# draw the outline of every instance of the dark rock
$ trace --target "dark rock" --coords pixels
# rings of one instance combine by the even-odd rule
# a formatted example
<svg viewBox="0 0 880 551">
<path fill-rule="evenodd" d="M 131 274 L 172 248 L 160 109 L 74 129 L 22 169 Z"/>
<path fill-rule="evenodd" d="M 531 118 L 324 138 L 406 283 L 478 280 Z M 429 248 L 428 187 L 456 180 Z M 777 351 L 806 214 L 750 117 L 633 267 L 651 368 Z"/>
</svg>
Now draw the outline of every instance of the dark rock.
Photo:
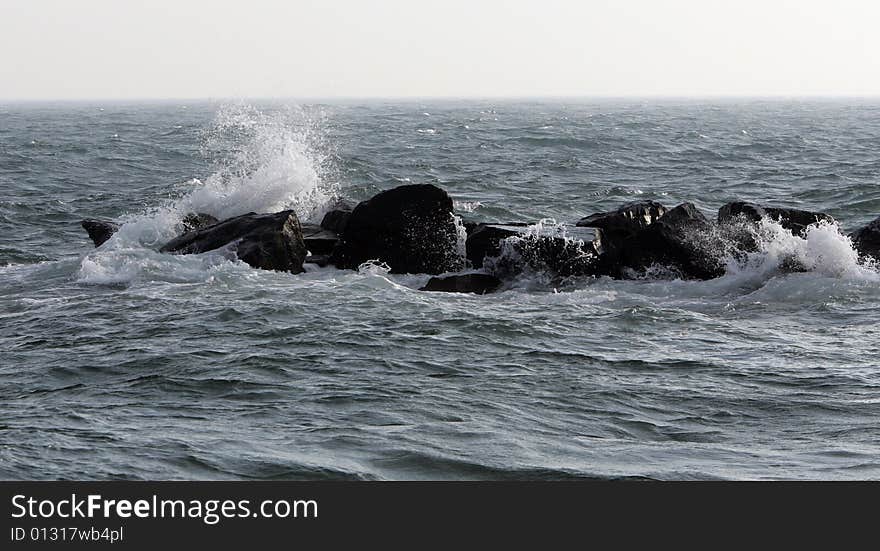
<svg viewBox="0 0 880 551">
<path fill-rule="evenodd" d="M 86 230 L 96 247 L 98 247 L 108 240 L 118 231 L 119 225 L 113 222 L 93 219 L 86 219 L 81 222 L 82 227 Z"/>
<path fill-rule="evenodd" d="M 197 254 L 217 249 L 233 243 L 238 258 L 254 267 L 263 269 L 299 273 L 303 271 L 302 265 L 306 255 L 306 249 L 298 219 L 293 211 L 289 210 L 271 214 L 259 214 L 251 213 L 225 220 L 208 227 L 188 232 L 174 239 L 162 247 L 160 251 L 178 254 Z"/>
<path fill-rule="evenodd" d="M 358 204 L 348 218 L 338 247 L 334 250 L 331 261 L 340 268 L 355 268 L 369 260 L 377 260 L 388 265 L 392 273 L 422 273 L 435 274 L 458 270 L 463 266 L 458 253 L 458 230 L 454 220 L 452 200 L 444 190 L 429 184 L 400 186 L 380 193 L 368 200 Z"/>
<path fill-rule="evenodd" d="M 217 218 L 209 214 L 201 213 L 188 213 L 183 219 L 181 223 L 185 232 L 203 228 L 220 222 Z"/>
<path fill-rule="evenodd" d="M 463 219 L 462 224 L 465 228 L 466 233 L 468 237 L 477 229 L 483 224 L 477 222 L 464 220 Z"/>
<path fill-rule="evenodd" d="M 519 261 L 530 269 L 547 273 L 564 278 L 575 276 L 589 276 L 596 275 L 596 263 L 599 257 L 598 246 L 598 238 L 581 240 L 569 237 L 538 235 L 524 235 L 510 240 L 512 249 L 519 255 Z M 498 269 L 499 265 L 496 261 L 494 269 Z"/>
<path fill-rule="evenodd" d="M 521 231 L 519 231 L 515 228 L 496 225 L 484 224 L 478 224 L 469 234 L 466 241 L 466 256 L 472 267 L 478 269 L 483 267 L 484 258 L 491 257 L 499 257 L 501 250 L 500 242 L 507 238 L 521 235 Z"/>
<path fill-rule="evenodd" d="M 486 294 L 494 291 L 501 285 L 501 281 L 493 275 L 477 273 L 471 274 L 454 275 L 445 277 L 432 277 L 425 286 L 419 290 L 426 291 L 451 292 L 464 293 Z"/>
<path fill-rule="evenodd" d="M 666 213 L 667 209 L 660 203 L 653 201 L 640 201 L 626 204 L 613 211 L 593 214 L 578 221 L 576 226 L 600 228 L 605 232 L 626 232 L 631 233 L 642 229 L 654 223 Z"/>
<path fill-rule="evenodd" d="M 330 255 L 340 240 L 337 235 L 331 231 L 324 229 L 320 226 L 308 224 L 302 225 L 302 231 L 307 250 L 313 255 Z"/>
<path fill-rule="evenodd" d="M 767 214 L 763 207 L 747 202 L 737 201 L 725 204 L 718 210 L 718 222 L 723 223 L 735 218 L 739 218 L 756 222 L 767 216 Z"/>
<path fill-rule="evenodd" d="M 320 224 L 320 228 L 333 232 L 338 235 L 344 233 L 345 227 L 354 207 L 349 202 L 340 201 L 330 208 L 324 216 Z"/>
<path fill-rule="evenodd" d="M 577 226 L 598 228 L 601 232 L 601 247 L 597 248 L 600 257 L 594 268 L 599 274 L 622 278 L 626 269 L 643 269 L 645 263 L 652 263 L 645 256 L 645 252 L 638 249 L 637 235 L 653 225 L 667 213 L 666 206 L 654 201 L 638 201 L 625 204 L 615 210 L 594 214 L 578 221 Z"/>
<path fill-rule="evenodd" d="M 808 226 L 824 221 L 834 223 L 834 218 L 827 214 L 788 208 L 766 207 L 760 206 L 753 203 L 737 201 L 726 204 L 719 209 L 718 216 L 718 223 L 726 223 L 737 219 L 757 222 L 764 218 L 768 218 L 778 222 L 784 228 L 796 235 L 803 236 Z"/>
<path fill-rule="evenodd" d="M 643 271 L 655 265 L 672 269 L 685 279 L 710 279 L 723 275 L 725 270 L 722 258 L 726 246 L 714 227 L 692 203 L 684 203 L 671 210 L 651 224 L 620 241 L 611 241 L 607 238 L 603 241 L 604 251 L 600 259 L 601 272 L 614 277 L 627 277 L 629 271 Z"/>
<path fill-rule="evenodd" d="M 880 261 L 880 216 L 867 225 L 852 233 L 850 236 L 856 249 L 861 255 L 873 257 L 876 260 Z"/>
<path fill-rule="evenodd" d="M 565 237 L 558 235 L 538 235 L 527 231 L 526 224 L 519 225 L 481 224 L 468 238 L 466 245 L 468 258 L 474 268 L 487 267 L 491 272 L 508 276 L 528 269 L 544 272 L 561 277 L 593 275 L 595 262 L 598 257 L 600 247 L 599 230 L 591 228 L 568 228 Z"/>
<path fill-rule="evenodd" d="M 319 255 L 309 255 L 304 259 L 304 263 L 308 263 L 315 264 L 320 267 L 325 267 L 330 265 L 330 255 L 323 254 Z"/>
</svg>

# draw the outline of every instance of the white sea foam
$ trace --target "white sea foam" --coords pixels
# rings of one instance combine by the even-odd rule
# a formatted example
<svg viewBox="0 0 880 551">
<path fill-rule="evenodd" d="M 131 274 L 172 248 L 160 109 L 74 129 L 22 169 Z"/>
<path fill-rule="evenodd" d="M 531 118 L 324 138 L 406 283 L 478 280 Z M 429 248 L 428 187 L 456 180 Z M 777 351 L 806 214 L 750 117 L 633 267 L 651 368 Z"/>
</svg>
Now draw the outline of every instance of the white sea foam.
<svg viewBox="0 0 880 551">
<path fill-rule="evenodd" d="M 467 249 L 466 245 L 467 239 L 467 230 L 459 216 L 453 214 L 452 216 L 456 231 L 456 254 L 458 258 L 458 264 L 462 267 L 467 267 Z"/>
<path fill-rule="evenodd" d="M 473 212 L 483 206 L 482 202 L 478 201 L 454 201 L 454 207 L 457 212 Z"/>
<path fill-rule="evenodd" d="M 786 270 L 786 267 L 795 266 L 824 277 L 855 281 L 878 282 L 880 277 L 872 262 L 860 262 L 859 256 L 849 237 L 841 233 L 837 224 L 823 222 L 808 227 L 803 237 L 794 234 L 772 220 L 764 219 L 759 226 L 757 232 L 759 250 L 748 254 L 744 260 L 729 257 L 726 277 L 738 277 L 755 278 L 764 281 Z"/>
<path fill-rule="evenodd" d="M 391 267 L 386 263 L 374 259 L 372 260 L 368 260 L 360 264 L 356 270 L 360 273 L 385 276 L 389 274 Z"/>
</svg>

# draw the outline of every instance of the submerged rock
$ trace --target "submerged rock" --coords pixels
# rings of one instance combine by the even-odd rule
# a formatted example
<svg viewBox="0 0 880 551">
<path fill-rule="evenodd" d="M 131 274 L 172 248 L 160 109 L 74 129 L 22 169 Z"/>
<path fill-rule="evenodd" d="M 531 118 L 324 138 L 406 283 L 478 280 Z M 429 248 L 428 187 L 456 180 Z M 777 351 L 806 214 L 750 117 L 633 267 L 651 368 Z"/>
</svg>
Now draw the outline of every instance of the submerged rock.
<svg viewBox="0 0 880 551">
<path fill-rule="evenodd" d="M 187 232 L 209 226 L 218 223 L 219 219 L 209 214 L 203 213 L 189 213 L 183 218 L 181 223 L 185 232 Z"/>
<path fill-rule="evenodd" d="M 377 260 L 388 265 L 392 273 L 421 273 L 436 274 L 460 269 L 463 264 L 458 252 L 458 230 L 454 221 L 452 200 L 445 191 L 431 184 L 400 186 L 380 193 L 368 200 L 358 204 L 348 217 L 338 246 L 334 250 L 331 260 L 339 268 L 355 268 L 369 260 Z"/>
<path fill-rule="evenodd" d="M 486 294 L 496 290 L 501 285 L 501 281 L 496 277 L 489 274 L 473 273 L 471 274 L 454 275 L 445 277 L 432 277 L 425 286 L 419 290 L 424 291 L 451 292 L 464 293 Z"/>
<path fill-rule="evenodd" d="M 807 227 L 823 221 L 831 223 L 835 222 L 834 218 L 827 214 L 789 208 L 766 207 L 747 202 L 737 201 L 723 205 L 718 211 L 718 223 L 725 223 L 737 220 L 745 220 L 753 222 L 757 222 L 764 218 L 768 218 L 777 222 L 784 228 L 799 236 L 804 236 Z"/>
<path fill-rule="evenodd" d="M 856 249 L 863 256 L 869 256 L 880 262 L 880 216 L 867 225 L 852 233 L 850 236 Z"/>
<path fill-rule="evenodd" d="M 87 232 L 87 233 L 97 248 L 111 238 L 119 229 L 119 225 L 113 222 L 94 219 L 86 219 L 81 221 L 81 225 Z"/>
<path fill-rule="evenodd" d="M 278 213 L 268 214 L 251 213 L 228 219 L 210 226 L 188 232 L 172 240 L 162 247 L 160 251 L 178 254 L 199 254 L 233 244 L 238 258 L 256 268 L 297 273 L 303 272 L 302 265 L 306 256 L 306 248 L 298 219 L 292 209 Z"/>
<path fill-rule="evenodd" d="M 626 204 L 613 211 L 598 213 L 583 218 L 577 222 L 576 226 L 600 228 L 605 232 L 623 232 L 632 233 L 645 228 L 659 219 L 668 211 L 663 205 L 654 201 L 639 201 Z"/>
</svg>

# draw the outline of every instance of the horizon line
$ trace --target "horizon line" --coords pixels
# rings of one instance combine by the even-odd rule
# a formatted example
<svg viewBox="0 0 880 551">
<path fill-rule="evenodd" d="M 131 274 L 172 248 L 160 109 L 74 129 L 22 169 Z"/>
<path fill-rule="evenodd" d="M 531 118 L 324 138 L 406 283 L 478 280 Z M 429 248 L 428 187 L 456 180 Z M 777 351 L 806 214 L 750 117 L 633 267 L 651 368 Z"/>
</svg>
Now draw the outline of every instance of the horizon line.
<svg viewBox="0 0 880 551">
<path fill-rule="evenodd" d="M 194 96 L 168 97 L 82 97 L 66 98 L 58 97 L 36 98 L 0 98 L 0 104 L 27 103 L 70 103 L 103 102 L 115 103 L 130 102 L 201 102 L 205 103 L 216 102 L 256 101 L 275 102 L 289 101 L 300 102 L 326 102 L 427 101 L 520 101 L 551 100 L 557 101 L 574 100 L 590 100 L 671 101 L 741 100 L 880 100 L 880 93 L 876 94 L 699 94 L 695 95 L 653 94 L 640 95 L 634 94 L 613 95 L 609 94 L 581 95 L 514 95 L 504 96 L 480 95 L 396 96 L 392 95 L 384 96 L 375 95 L 361 96 Z"/>
</svg>

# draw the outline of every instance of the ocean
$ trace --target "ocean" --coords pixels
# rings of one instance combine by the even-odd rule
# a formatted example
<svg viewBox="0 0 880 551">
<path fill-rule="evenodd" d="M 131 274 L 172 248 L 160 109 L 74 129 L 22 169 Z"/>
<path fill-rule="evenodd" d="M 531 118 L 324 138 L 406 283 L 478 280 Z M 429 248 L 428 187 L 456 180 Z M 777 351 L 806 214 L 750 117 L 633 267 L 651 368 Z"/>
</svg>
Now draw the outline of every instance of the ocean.
<svg viewBox="0 0 880 551">
<path fill-rule="evenodd" d="M 880 276 L 876 265 L 859 261 L 846 234 L 880 215 L 880 103 L 868 100 L 434 100 L 295 102 L 9 103 L 0 105 L 0 479 L 661 479 L 880 479 Z M 655 273 L 629 280 L 577 278 L 561 282 L 538 271 L 522 274 L 487 296 L 420 292 L 428 274 L 392 275 L 378 266 L 345 271 L 311 265 L 300 275 L 256 270 L 220 251 L 184 256 L 161 254 L 156 249 L 179 232 L 179 218 L 191 211 L 222 217 L 293 208 L 302 221 L 315 221 L 339 198 L 357 201 L 405 183 L 431 183 L 449 191 L 461 221 L 527 222 L 540 231 L 636 200 L 655 200 L 669 207 L 690 200 L 710 218 L 733 199 L 826 212 L 840 222 L 798 237 L 779 230 L 746 260 L 730 259 L 722 278 L 686 282 Z M 85 217 L 117 220 L 123 227 L 97 250 L 79 224 Z M 780 268 L 794 254 L 810 269 L 792 274 Z"/>
</svg>

